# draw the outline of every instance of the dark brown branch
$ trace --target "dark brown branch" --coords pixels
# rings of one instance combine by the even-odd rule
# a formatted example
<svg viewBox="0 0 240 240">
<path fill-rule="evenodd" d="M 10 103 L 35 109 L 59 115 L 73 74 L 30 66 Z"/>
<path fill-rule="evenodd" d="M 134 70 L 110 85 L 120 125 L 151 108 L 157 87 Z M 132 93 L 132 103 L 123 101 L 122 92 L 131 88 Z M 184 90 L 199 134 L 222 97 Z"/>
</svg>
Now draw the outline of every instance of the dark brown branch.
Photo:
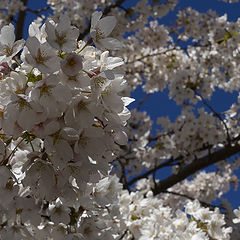
<svg viewBox="0 0 240 240">
<path fill-rule="evenodd" d="M 228 158 L 240 152 L 240 145 L 238 143 L 234 146 L 229 145 L 211 154 L 211 156 L 208 155 L 196 160 L 180 170 L 177 174 L 172 175 L 165 179 L 159 182 L 155 188 L 153 190 L 154 195 L 156 195 L 162 192 L 164 192 L 169 188 L 171 187 L 192 175 L 198 171 L 215 163 L 219 162 Z"/>
<path fill-rule="evenodd" d="M 117 0 L 115 3 L 108 6 L 103 10 L 103 16 L 104 16 L 111 12 L 111 9 L 118 7 L 119 7 L 127 0 Z M 89 22 L 88 26 L 86 28 L 83 32 L 79 34 L 78 41 L 84 39 L 85 36 L 89 33 L 91 25 L 91 22 Z"/>
<path fill-rule="evenodd" d="M 23 38 L 23 33 L 24 25 L 26 14 L 26 9 L 24 10 L 19 12 L 18 17 L 16 23 L 16 40 L 19 40 Z M 25 7 L 26 5 L 27 7 L 28 1 L 29 0 L 21 0 Z"/>
<path fill-rule="evenodd" d="M 140 175 L 136 177 L 135 177 L 130 181 L 128 183 L 129 186 L 133 184 L 137 181 L 143 178 L 145 178 L 149 176 L 149 175 L 154 173 L 158 170 L 164 167 L 173 166 L 171 165 L 176 164 L 184 160 L 184 158 L 183 156 L 179 156 L 178 158 L 172 159 L 172 158 L 165 162 L 155 167 Z M 208 156 L 211 157 L 210 154 L 210 150 L 213 146 L 214 145 L 204 144 L 203 146 L 195 150 L 197 151 L 194 152 L 199 152 L 203 151 L 208 150 L 209 154 Z M 238 136 L 232 139 L 232 143 L 235 143 L 240 140 L 240 135 L 238 135 Z M 161 135 L 158 136 L 153 138 L 149 138 L 149 141 L 154 141 L 158 140 L 159 137 L 161 137 Z M 189 155 L 185 156 L 188 157 Z M 135 159 L 134 157 L 133 159 Z"/>
<path fill-rule="evenodd" d="M 152 169 L 151 169 L 144 173 L 138 176 L 133 178 L 133 179 L 126 184 L 129 186 L 130 186 L 136 182 L 137 181 L 143 178 L 145 178 L 151 174 L 152 174 L 158 170 L 163 167 L 169 166 L 171 164 L 175 161 L 177 161 L 173 159 L 169 159 L 169 160 L 161 164 L 160 164 Z"/>
<path fill-rule="evenodd" d="M 47 6 L 41 9 L 34 10 L 29 8 L 26 8 L 26 12 L 27 11 L 31 12 L 35 14 L 39 14 L 40 13 L 48 10 L 51 9 L 51 6 Z"/>
<path fill-rule="evenodd" d="M 30 12 L 43 19 L 45 18 L 41 15 L 42 12 L 47 11 L 52 8 L 49 6 L 46 7 L 41 9 L 35 10 L 28 8 L 26 8 L 26 11 Z"/>
</svg>

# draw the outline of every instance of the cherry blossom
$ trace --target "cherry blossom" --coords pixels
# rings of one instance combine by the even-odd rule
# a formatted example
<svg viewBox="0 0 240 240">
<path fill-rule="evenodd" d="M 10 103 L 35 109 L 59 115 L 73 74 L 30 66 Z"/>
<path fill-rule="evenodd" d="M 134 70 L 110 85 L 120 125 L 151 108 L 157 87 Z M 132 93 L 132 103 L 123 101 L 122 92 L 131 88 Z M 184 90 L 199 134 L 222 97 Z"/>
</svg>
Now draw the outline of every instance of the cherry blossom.
<svg viewBox="0 0 240 240">
<path fill-rule="evenodd" d="M 207 240 L 212 239 L 226 240 L 239 238 L 240 208 L 233 209 L 231 204 L 222 196 L 234 187 L 238 188 L 239 178 L 236 172 L 239 168 L 239 133 L 240 129 L 239 64 L 240 21 L 230 21 L 225 13 L 221 16 L 210 10 L 206 13 L 201 13 L 189 7 L 178 11 L 175 23 L 170 26 L 162 24 L 161 19 L 177 6 L 177 0 L 165 1 L 139 1 L 130 7 L 122 1 L 108 1 L 96 0 L 82 1 L 48 0 L 48 8 L 32 10 L 21 1 L 11 0 L 0 0 L 3 9 L 0 13 L 0 169 L 0 239 L 97 239 L 118 240 L 137 239 L 141 240 L 154 239 L 168 240 L 173 239 Z M 158 102 L 152 106 L 148 106 L 148 97 L 164 89 L 180 109 L 175 118 L 164 116 L 153 118 L 147 111 L 143 111 L 144 106 L 159 107 Z M 212 97 L 220 90 L 225 93 L 229 92 L 233 95 L 232 105 L 220 112 L 212 104 Z M 29 11 L 38 17 L 28 28 L 26 43 L 19 32 L 19 17 Z M 131 109 L 132 93 L 141 89 L 146 96 Z M 13 18 L 16 24 L 16 37 L 14 25 L 10 23 Z M 52 12 L 46 17 L 45 10 Z"/>
<path fill-rule="evenodd" d="M 46 26 L 47 40 L 50 45 L 54 48 L 67 52 L 74 50 L 76 46 L 76 40 L 80 31 L 76 28 L 72 27 L 71 24 L 70 20 L 66 14 L 65 15 L 61 15 L 59 19 L 59 23 L 56 24 L 52 21 L 48 21 L 46 22 Z"/>
<path fill-rule="evenodd" d="M 97 48 L 104 49 L 119 50 L 122 46 L 122 44 L 116 39 L 108 37 L 109 35 L 113 30 L 116 24 L 116 18 L 113 16 L 108 16 L 101 19 L 102 15 L 102 12 L 97 12 L 97 11 L 92 14 L 91 25 L 90 34 Z"/>
<path fill-rule="evenodd" d="M 23 47 L 24 43 L 24 40 L 19 40 L 15 42 L 14 26 L 10 23 L 9 25 L 5 26 L 1 29 L 0 38 L 0 63 L 7 62 L 13 58 Z"/>
</svg>

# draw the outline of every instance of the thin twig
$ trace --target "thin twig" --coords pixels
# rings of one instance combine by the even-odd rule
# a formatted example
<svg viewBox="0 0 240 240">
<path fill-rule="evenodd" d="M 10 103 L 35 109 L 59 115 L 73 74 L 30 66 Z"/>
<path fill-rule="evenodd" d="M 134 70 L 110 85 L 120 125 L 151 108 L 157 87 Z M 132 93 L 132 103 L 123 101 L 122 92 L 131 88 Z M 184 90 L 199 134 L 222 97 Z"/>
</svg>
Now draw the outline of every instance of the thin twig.
<svg viewBox="0 0 240 240">
<path fill-rule="evenodd" d="M 146 94 L 144 98 L 140 100 L 139 99 L 138 105 L 136 109 L 138 110 L 136 111 L 139 111 L 143 103 L 145 103 L 150 95 L 150 93 Z"/>
<path fill-rule="evenodd" d="M 28 8 L 26 8 L 26 12 L 27 11 L 31 12 L 35 14 L 39 14 L 40 13 L 48 10 L 51 9 L 51 6 L 49 5 L 45 7 L 44 8 L 35 10 Z"/>
<path fill-rule="evenodd" d="M 127 233 L 128 231 L 128 229 L 126 229 L 123 234 L 122 234 L 118 240 L 122 240 Z"/>
<path fill-rule="evenodd" d="M 231 142 L 231 138 L 229 132 L 229 130 L 225 122 L 222 118 L 220 114 L 215 111 L 212 106 L 208 104 L 201 94 L 202 93 L 199 93 L 195 91 L 196 95 L 200 97 L 202 102 L 203 102 L 203 104 L 209 108 L 212 112 L 223 124 L 225 128 L 227 135 L 227 141 L 229 145 Z"/>
</svg>

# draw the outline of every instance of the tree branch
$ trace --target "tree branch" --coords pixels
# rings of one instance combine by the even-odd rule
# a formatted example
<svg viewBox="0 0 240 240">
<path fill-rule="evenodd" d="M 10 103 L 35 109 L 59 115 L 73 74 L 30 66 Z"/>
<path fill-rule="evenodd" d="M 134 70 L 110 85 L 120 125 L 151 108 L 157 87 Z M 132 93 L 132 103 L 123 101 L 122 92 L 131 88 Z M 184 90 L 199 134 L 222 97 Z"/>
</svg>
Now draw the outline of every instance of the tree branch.
<svg viewBox="0 0 240 240">
<path fill-rule="evenodd" d="M 41 14 L 41 13 L 45 11 L 47 11 L 52 8 L 49 6 L 47 6 L 41 9 L 35 10 L 28 8 L 26 8 L 26 11 L 30 12 L 43 19 L 46 18 L 46 14 L 44 18 Z"/>
<path fill-rule="evenodd" d="M 169 177 L 159 182 L 155 188 L 153 190 L 154 195 L 156 195 L 162 192 L 164 192 L 169 188 L 197 172 L 198 171 L 215 163 L 219 162 L 228 158 L 240 152 L 240 145 L 236 144 L 235 146 L 227 145 L 226 147 L 219 150 L 211 154 L 211 156 L 208 155 L 199 159 L 197 159 L 179 171 L 177 174 L 169 176 Z"/>
<path fill-rule="evenodd" d="M 180 163 L 179 162 L 184 160 L 184 158 L 183 156 L 179 156 L 176 158 L 175 159 L 171 158 L 168 160 L 143 173 L 142 174 L 135 177 L 130 181 L 127 184 L 130 186 L 139 180 L 147 177 L 151 174 L 153 174 L 158 170 L 164 167 L 172 166 L 174 164 Z M 206 144 L 205 146 L 205 144 L 200 148 L 196 149 L 196 152 L 200 152 L 203 151 L 208 150 L 208 152 L 215 146 Z M 240 141 L 240 135 L 238 135 L 238 136 L 232 139 L 232 143 L 234 143 L 234 144 L 239 141 Z M 163 135 L 159 135 L 159 136 L 151 138 L 150 136 L 149 141 L 154 141 L 159 140 L 157 139 Z M 212 157 L 212 153 L 211 156 L 210 155 L 206 155 L 210 158 Z M 132 158 L 130 159 L 134 159 L 136 158 Z M 187 156 L 189 156 L 188 154 Z"/>
<path fill-rule="evenodd" d="M 143 178 L 145 178 L 149 175 L 154 173 L 155 172 L 159 169 L 163 167 L 169 166 L 169 165 L 175 161 L 177 160 L 172 158 L 167 161 L 161 164 L 160 164 L 152 169 L 151 169 L 144 173 L 136 177 L 135 177 L 126 184 L 129 186 L 130 186 L 136 182 L 137 181 Z"/>
<path fill-rule="evenodd" d="M 18 17 L 16 23 L 16 40 L 19 40 L 23 38 L 23 33 L 24 25 L 26 14 L 26 9 L 24 10 L 19 12 Z M 26 5 L 27 7 L 28 1 L 29 0 L 21 0 L 25 7 Z"/>
</svg>

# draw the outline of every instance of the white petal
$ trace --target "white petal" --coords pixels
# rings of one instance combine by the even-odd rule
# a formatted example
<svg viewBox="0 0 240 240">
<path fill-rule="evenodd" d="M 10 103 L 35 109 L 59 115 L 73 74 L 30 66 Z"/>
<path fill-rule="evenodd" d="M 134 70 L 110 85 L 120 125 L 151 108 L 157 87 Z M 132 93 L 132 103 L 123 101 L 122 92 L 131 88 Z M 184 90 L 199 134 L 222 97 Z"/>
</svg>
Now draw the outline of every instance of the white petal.
<svg viewBox="0 0 240 240">
<path fill-rule="evenodd" d="M 118 57 L 109 57 L 108 60 L 108 66 L 107 64 L 108 69 L 112 69 L 122 65 L 124 64 L 123 59 Z"/>
<path fill-rule="evenodd" d="M 71 92 L 69 88 L 60 84 L 58 84 L 52 91 L 53 96 L 54 96 L 57 101 L 62 102 L 69 103 L 72 97 L 71 94 Z"/>
<path fill-rule="evenodd" d="M 26 42 L 26 47 L 27 47 L 29 51 L 32 56 L 37 56 L 37 53 L 40 46 L 40 43 L 36 37 L 29 37 Z"/>
<path fill-rule="evenodd" d="M 123 131 L 119 131 L 115 133 L 114 140 L 115 142 L 121 145 L 127 145 L 128 141 L 128 137 L 126 133 Z"/>
<path fill-rule="evenodd" d="M 36 115 L 36 113 L 32 110 L 26 107 L 24 107 L 20 113 L 17 121 L 18 121 L 20 127 L 24 128 L 23 129 L 28 131 L 32 129 L 35 123 Z"/>
<path fill-rule="evenodd" d="M 135 101 L 135 99 L 133 98 L 127 97 L 123 97 L 121 98 L 124 103 L 124 106 L 127 106 L 131 103 Z"/>
<path fill-rule="evenodd" d="M 23 47 L 25 42 L 22 38 L 22 40 L 19 40 L 14 43 L 12 51 L 12 56 L 15 56 Z"/>
<path fill-rule="evenodd" d="M 68 18 L 67 14 L 64 14 L 60 15 L 60 20 L 58 25 L 57 23 L 56 31 L 61 34 L 63 34 L 68 31 L 71 27 L 71 23 L 69 17 Z"/>
<path fill-rule="evenodd" d="M 115 17 L 113 16 L 107 16 L 100 20 L 97 26 L 97 27 L 100 31 L 100 32 L 104 34 L 105 37 L 107 37 L 113 30 L 116 25 L 117 21 Z"/>
<path fill-rule="evenodd" d="M 101 45 L 106 49 L 113 50 L 118 50 L 122 48 L 123 46 L 123 45 L 119 40 L 112 38 L 103 38 L 105 39 L 101 39 L 97 42 Z"/>
<path fill-rule="evenodd" d="M 45 27 L 46 25 L 45 30 L 47 34 L 47 40 L 51 46 L 54 43 L 56 45 L 58 44 L 55 42 L 56 38 L 55 33 L 55 27 L 53 23 L 49 21 L 47 21 Z M 54 45 L 53 47 L 55 47 Z"/>
<path fill-rule="evenodd" d="M 104 94 L 103 97 L 104 103 L 111 109 L 119 113 L 123 111 L 124 105 L 121 99 L 121 97 L 114 93 L 112 93 L 105 96 Z"/>
<path fill-rule="evenodd" d="M 92 14 L 91 23 L 91 28 L 95 28 L 96 25 L 100 19 L 102 15 L 102 12 L 98 11 L 96 11 Z"/>
<path fill-rule="evenodd" d="M 0 41 L 2 45 L 12 46 L 15 40 L 14 28 L 13 24 L 10 23 L 9 25 L 5 26 L 1 29 L 1 32 Z"/>
<path fill-rule="evenodd" d="M 72 159 L 73 159 L 73 151 L 71 147 L 70 146 L 67 141 L 63 140 L 59 140 L 55 146 L 57 152 L 60 157 L 67 161 L 68 161 Z"/>
</svg>

